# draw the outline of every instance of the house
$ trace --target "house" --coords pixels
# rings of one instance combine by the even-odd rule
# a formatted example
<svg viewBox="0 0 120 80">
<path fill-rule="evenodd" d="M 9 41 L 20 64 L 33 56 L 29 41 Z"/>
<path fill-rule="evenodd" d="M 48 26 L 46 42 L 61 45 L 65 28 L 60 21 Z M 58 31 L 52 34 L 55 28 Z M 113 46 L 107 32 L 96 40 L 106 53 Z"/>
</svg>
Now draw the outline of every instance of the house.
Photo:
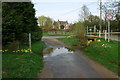
<svg viewBox="0 0 120 80">
<path fill-rule="evenodd" d="M 65 30 L 70 29 L 70 23 L 69 25 L 68 21 L 59 21 L 59 18 L 58 21 L 54 21 L 53 26 L 54 30 L 55 29 Z"/>
</svg>

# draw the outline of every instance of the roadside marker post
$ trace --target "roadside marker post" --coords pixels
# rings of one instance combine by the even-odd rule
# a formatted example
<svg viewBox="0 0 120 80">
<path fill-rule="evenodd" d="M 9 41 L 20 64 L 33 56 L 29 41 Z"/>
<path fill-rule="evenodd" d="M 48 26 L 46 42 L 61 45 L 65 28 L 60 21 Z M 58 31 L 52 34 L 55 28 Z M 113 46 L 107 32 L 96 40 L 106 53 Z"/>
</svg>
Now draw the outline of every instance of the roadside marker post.
<svg viewBox="0 0 120 80">
<path fill-rule="evenodd" d="M 29 48 L 32 49 L 31 46 L 31 33 L 29 33 Z"/>
<path fill-rule="evenodd" d="M 88 25 L 87 27 L 87 36 L 88 34 Z"/>
<path fill-rule="evenodd" d="M 99 37 L 101 37 L 101 30 L 99 30 Z"/>
<path fill-rule="evenodd" d="M 105 30 L 105 42 L 107 39 L 107 30 Z"/>
<path fill-rule="evenodd" d="M 108 21 L 108 43 L 110 40 L 110 20 L 114 19 L 113 18 L 113 15 L 111 14 L 107 14 L 106 18 Z"/>
<path fill-rule="evenodd" d="M 110 21 L 108 19 L 108 43 L 110 40 Z"/>
<path fill-rule="evenodd" d="M 94 33 L 96 33 L 96 25 L 94 25 Z"/>
</svg>

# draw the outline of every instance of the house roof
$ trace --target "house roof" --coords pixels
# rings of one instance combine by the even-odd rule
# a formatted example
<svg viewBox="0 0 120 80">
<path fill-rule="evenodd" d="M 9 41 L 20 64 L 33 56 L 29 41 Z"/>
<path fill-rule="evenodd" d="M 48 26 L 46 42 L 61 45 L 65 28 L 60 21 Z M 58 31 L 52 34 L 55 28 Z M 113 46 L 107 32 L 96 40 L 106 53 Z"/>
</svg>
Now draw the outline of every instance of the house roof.
<svg viewBox="0 0 120 80">
<path fill-rule="evenodd" d="M 68 22 L 66 21 L 59 21 L 61 25 L 62 24 L 68 24 Z"/>
</svg>

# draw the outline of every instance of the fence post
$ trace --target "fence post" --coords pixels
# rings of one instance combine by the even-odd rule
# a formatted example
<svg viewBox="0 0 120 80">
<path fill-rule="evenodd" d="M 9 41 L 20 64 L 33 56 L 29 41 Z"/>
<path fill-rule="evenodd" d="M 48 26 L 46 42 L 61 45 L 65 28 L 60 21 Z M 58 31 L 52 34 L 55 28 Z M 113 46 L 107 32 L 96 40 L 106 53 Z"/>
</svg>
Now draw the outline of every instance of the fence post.
<svg viewBox="0 0 120 80">
<path fill-rule="evenodd" d="M 105 30 L 105 42 L 107 38 L 107 30 Z"/>
<path fill-rule="evenodd" d="M 99 37 L 101 37 L 101 31 L 99 29 Z"/>
<path fill-rule="evenodd" d="M 29 33 L 29 48 L 32 49 L 31 44 L 31 33 Z"/>
<path fill-rule="evenodd" d="M 108 43 L 110 40 L 110 21 L 108 21 Z"/>
<path fill-rule="evenodd" d="M 88 34 L 88 25 L 87 27 L 87 36 Z"/>
<path fill-rule="evenodd" d="M 94 25 L 94 34 L 96 31 L 96 25 Z"/>
</svg>

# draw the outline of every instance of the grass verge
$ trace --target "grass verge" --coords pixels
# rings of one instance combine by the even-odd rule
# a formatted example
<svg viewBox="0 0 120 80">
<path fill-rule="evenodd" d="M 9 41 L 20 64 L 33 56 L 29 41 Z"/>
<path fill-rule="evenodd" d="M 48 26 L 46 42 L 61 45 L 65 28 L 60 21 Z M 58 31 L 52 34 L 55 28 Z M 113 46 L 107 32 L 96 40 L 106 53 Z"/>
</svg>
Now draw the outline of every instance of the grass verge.
<svg viewBox="0 0 120 80">
<path fill-rule="evenodd" d="M 53 34 L 43 33 L 43 36 L 70 36 L 67 34 Z"/>
<path fill-rule="evenodd" d="M 119 71 L 120 65 L 120 58 L 118 58 L 118 51 L 120 46 L 117 44 L 120 44 L 120 42 L 112 40 L 111 39 L 109 43 L 103 39 L 102 38 L 98 38 L 96 42 L 91 42 L 88 46 L 87 48 L 83 49 L 84 50 L 84 54 L 90 58 L 98 62 L 103 65 L 107 68 L 114 72 L 120 76 L 120 69 Z M 75 38 L 69 38 L 71 39 L 65 38 L 59 38 L 58 40 L 62 41 L 62 42 L 66 43 L 66 44 L 71 46 L 79 44 Z M 78 48 L 80 47 L 78 46 L 77 46 Z"/>
<path fill-rule="evenodd" d="M 75 45 L 79 44 L 79 42 L 75 39 L 77 38 L 56 38 L 59 40 L 67 44 L 68 45 L 72 46 Z"/>
<path fill-rule="evenodd" d="M 90 44 L 85 50 L 85 55 L 96 61 L 100 63 L 106 67 L 120 76 L 120 71 L 118 71 L 118 68 L 120 68 L 120 59 L 118 57 L 118 51 L 120 46 L 118 45 L 120 42 L 111 40 L 110 40 L 109 44 L 106 40 L 105 42 L 104 39 L 100 39 L 99 38 L 100 42 L 94 42 L 90 43 Z"/>
<path fill-rule="evenodd" d="M 3 78 L 36 78 L 39 71 L 42 69 L 43 65 L 43 57 L 36 54 L 41 53 L 44 46 L 44 42 L 38 41 L 39 42 L 34 42 L 32 45 L 32 52 L 34 53 L 15 54 L 17 53 L 6 53 L 4 54 L 3 52 L 2 57 L 2 68 L 3 66 L 2 70 L 3 74 L 2 73 Z"/>
</svg>

